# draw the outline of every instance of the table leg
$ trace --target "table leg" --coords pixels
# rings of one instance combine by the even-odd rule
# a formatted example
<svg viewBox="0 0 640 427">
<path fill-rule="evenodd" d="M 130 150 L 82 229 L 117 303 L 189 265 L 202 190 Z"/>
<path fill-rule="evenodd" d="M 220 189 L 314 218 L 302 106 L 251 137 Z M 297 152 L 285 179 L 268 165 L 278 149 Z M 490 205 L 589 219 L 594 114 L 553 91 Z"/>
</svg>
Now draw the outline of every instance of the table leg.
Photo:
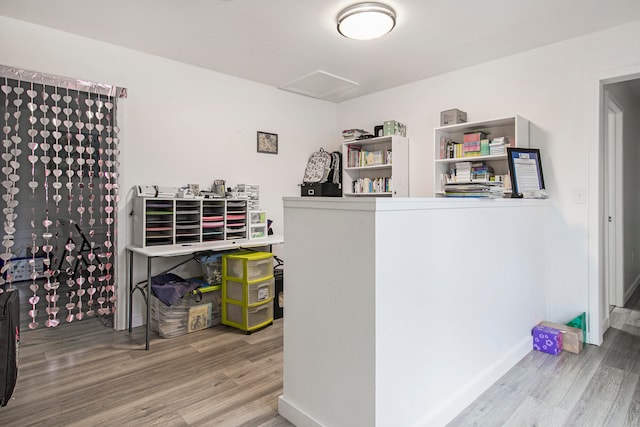
<svg viewBox="0 0 640 427">
<path fill-rule="evenodd" d="M 145 350 L 149 350 L 150 319 L 150 310 L 151 294 L 150 296 L 151 290 L 151 265 L 152 257 L 147 257 L 147 279 L 146 292 L 144 292 L 146 303 L 146 343 Z"/>
<path fill-rule="evenodd" d="M 129 293 L 128 310 L 128 330 L 130 334 L 132 331 L 132 323 L 133 301 L 133 295 L 134 291 L 133 282 L 133 272 L 132 274 L 133 266 L 133 251 L 128 251 L 129 256 L 128 263 L 128 289 Z"/>
</svg>

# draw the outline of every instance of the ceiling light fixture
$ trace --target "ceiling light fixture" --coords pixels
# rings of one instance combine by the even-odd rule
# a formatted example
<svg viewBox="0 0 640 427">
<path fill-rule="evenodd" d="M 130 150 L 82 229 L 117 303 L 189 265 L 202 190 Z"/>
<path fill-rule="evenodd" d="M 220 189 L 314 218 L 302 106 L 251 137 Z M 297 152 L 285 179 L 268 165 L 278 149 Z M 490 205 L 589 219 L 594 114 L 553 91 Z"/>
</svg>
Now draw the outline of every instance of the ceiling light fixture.
<svg viewBox="0 0 640 427">
<path fill-rule="evenodd" d="M 361 40 L 368 40 L 380 37 L 389 32 L 394 28 L 396 21 L 395 11 L 390 7 L 384 4 L 373 2 L 366 2 L 352 5 L 342 10 L 337 17 L 337 28 L 339 33 L 344 36 L 352 39 Z"/>
</svg>

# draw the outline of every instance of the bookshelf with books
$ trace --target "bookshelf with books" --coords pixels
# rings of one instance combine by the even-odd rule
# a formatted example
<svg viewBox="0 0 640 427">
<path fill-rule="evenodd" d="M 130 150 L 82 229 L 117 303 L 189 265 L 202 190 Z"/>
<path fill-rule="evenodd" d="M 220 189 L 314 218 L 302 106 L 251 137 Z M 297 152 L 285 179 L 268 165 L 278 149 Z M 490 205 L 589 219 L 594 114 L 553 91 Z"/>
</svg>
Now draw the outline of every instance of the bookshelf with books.
<svg viewBox="0 0 640 427">
<path fill-rule="evenodd" d="M 349 197 L 364 196 L 409 197 L 408 182 L 409 140 L 405 137 L 393 135 L 371 138 L 343 141 L 343 195 Z"/>
<path fill-rule="evenodd" d="M 462 123 L 439 127 L 434 129 L 434 196 L 473 197 L 501 197 L 511 194 L 507 155 L 506 147 L 529 147 L 529 121 L 518 115 L 483 121 Z"/>
</svg>

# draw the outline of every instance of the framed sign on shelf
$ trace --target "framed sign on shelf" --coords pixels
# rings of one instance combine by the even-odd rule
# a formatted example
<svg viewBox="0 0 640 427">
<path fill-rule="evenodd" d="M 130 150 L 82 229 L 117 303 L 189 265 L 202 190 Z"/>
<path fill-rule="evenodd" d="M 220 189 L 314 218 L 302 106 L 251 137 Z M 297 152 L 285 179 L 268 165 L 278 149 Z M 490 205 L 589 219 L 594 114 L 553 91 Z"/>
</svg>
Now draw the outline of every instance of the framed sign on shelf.
<svg viewBox="0 0 640 427">
<path fill-rule="evenodd" d="M 507 153 L 509 169 L 512 186 L 512 197 L 523 197 L 524 194 L 545 189 L 540 153 L 540 149 L 526 148 L 507 147 Z"/>
<path fill-rule="evenodd" d="M 257 134 L 257 152 L 261 153 L 278 154 L 278 135 L 273 133 L 258 131 Z"/>
</svg>

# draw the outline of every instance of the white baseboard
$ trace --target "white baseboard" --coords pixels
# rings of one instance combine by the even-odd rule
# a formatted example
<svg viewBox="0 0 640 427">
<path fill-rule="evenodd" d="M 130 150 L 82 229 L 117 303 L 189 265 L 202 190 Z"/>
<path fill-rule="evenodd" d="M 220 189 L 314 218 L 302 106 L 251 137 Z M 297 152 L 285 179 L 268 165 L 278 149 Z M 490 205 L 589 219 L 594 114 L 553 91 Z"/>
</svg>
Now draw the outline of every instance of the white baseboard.
<svg viewBox="0 0 640 427">
<path fill-rule="evenodd" d="M 439 426 L 444 426 L 452 420 L 515 365 L 532 350 L 532 337 L 527 337 L 518 344 L 460 388 L 458 392 L 450 397 L 444 402 L 429 412 L 417 425 L 434 427 Z M 283 394 L 278 399 L 278 413 L 298 427 L 322 427 L 323 425 L 288 401 Z"/>
<path fill-rule="evenodd" d="M 323 425 L 316 420 L 287 401 L 283 394 L 278 399 L 278 413 L 297 427 L 323 427 Z"/>
<path fill-rule="evenodd" d="M 520 361 L 524 357 L 532 350 L 532 337 L 527 337 L 500 358 L 498 359 L 460 388 L 457 392 L 436 408 L 433 409 L 418 425 L 431 427 L 444 426 L 451 421 L 484 392 Z"/>
<path fill-rule="evenodd" d="M 635 279 L 633 284 L 625 294 L 624 296 L 624 300 L 623 300 L 625 305 L 640 285 L 640 275 Z"/>
</svg>

